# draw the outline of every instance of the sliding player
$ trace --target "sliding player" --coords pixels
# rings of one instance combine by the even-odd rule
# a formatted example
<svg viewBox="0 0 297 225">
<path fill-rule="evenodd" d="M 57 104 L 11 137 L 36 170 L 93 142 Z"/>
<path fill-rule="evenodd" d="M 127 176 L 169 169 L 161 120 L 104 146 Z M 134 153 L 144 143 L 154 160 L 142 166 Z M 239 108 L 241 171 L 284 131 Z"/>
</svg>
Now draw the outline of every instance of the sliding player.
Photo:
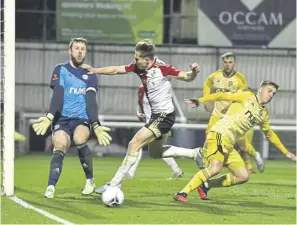
<svg viewBox="0 0 297 225">
<path fill-rule="evenodd" d="M 217 71 L 211 74 L 206 80 L 203 87 L 203 96 L 207 96 L 211 93 L 211 89 L 214 88 L 216 92 L 235 92 L 239 90 L 244 90 L 248 89 L 247 82 L 244 75 L 240 73 L 235 70 L 236 62 L 236 57 L 232 52 L 227 52 L 221 56 L 222 61 L 223 65 L 223 69 Z M 213 103 L 208 101 L 205 105 L 205 109 L 209 112 L 212 112 L 206 131 L 206 136 L 209 131 L 218 120 L 222 118 L 227 111 L 232 102 L 228 101 L 215 101 L 213 109 Z M 246 142 L 251 138 L 247 137 L 237 143 L 239 150 L 241 150 L 243 157 L 249 159 L 249 156 L 246 155 L 249 154 L 253 156 L 261 173 L 264 169 L 264 163 L 260 155 L 254 148 L 251 142 Z M 246 162 L 249 167 L 251 163 Z"/>
<path fill-rule="evenodd" d="M 244 136 L 246 132 L 258 124 L 269 141 L 273 144 L 289 159 L 296 161 L 296 156 L 287 150 L 281 142 L 278 137 L 270 127 L 268 111 L 264 105 L 269 103 L 277 91 L 278 85 L 273 82 L 265 81 L 261 83 L 256 95 L 250 91 L 233 93 L 219 93 L 213 94 L 197 99 L 189 99 L 184 102 L 196 105 L 210 101 L 233 101 L 233 103 L 224 117 L 215 124 L 210 130 L 207 136 L 204 158 L 208 167 L 196 173 L 190 182 L 179 192 L 172 197 L 182 203 L 188 203 L 187 195 L 205 182 L 205 189 L 208 190 L 213 187 L 229 187 L 235 185 L 244 183 L 248 181 L 249 175 L 243 161 L 238 152 L 234 149 L 234 145 L 238 139 Z M 217 178 L 211 179 L 210 178 L 220 173 L 224 165 L 232 172 Z"/>
</svg>

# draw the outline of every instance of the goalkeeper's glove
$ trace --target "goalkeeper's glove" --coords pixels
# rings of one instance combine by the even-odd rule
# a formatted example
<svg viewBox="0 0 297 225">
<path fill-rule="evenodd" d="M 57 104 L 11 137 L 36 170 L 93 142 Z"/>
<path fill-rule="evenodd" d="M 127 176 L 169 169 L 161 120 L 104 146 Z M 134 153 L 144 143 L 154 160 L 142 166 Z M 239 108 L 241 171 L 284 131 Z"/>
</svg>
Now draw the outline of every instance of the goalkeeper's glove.
<svg viewBox="0 0 297 225">
<path fill-rule="evenodd" d="M 47 117 L 41 117 L 34 123 L 32 127 L 33 127 L 34 130 L 37 135 L 44 135 L 48 129 L 51 124 L 52 121 L 54 117 L 51 113 L 49 113 L 45 116 Z"/>
<path fill-rule="evenodd" d="M 111 129 L 107 127 L 101 126 L 97 123 L 99 122 L 94 122 L 92 125 L 94 131 L 100 145 L 104 145 L 105 147 L 109 145 L 112 139 L 111 136 L 105 131 L 110 131 Z"/>
</svg>

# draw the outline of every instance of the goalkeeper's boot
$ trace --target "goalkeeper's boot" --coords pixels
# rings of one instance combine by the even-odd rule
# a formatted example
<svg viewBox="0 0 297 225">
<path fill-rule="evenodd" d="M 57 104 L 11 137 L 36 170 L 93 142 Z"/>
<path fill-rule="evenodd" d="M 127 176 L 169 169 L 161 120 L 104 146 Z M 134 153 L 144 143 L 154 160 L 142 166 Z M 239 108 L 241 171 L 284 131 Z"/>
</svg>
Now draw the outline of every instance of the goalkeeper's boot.
<svg viewBox="0 0 297 225">
<path fill-rule="evenodd" d="M 200 185 L 197 189 L 197 191 L 199 195 L 201 200 L 209 200 L 207 193 L 210 189 L 211 188 L 206 188 L 204 183 L 201 184 L 203 185 Z"/>
<path fill-rule="evenodd" d="M 184 192 L 180 192 L 176 193 L 173 197 L 173 199 L 179 202 L 184 204 L 187 203 L 188 203 L 187 194 Z"/>
<path fill-rule="evenodd" d="M 256 152 L 256 154 L 255 158 L 254 158 L 257 165 L 258 169 L 261 173 L 264 172 L 264 162 L 259 152 Z"/>
<path fill-rule="evenodd" d="M 95 193 L 99 194 L 103 194 L 109 187 L 115 187 L 109 182 L 104 185 L 96 189 L 95 188 Z M 121 188 L 121 184 L 120 184 L 116 187 Z"/>
<path fill-rule="evenodd" d="M 82 192 L 82 195 L 89 195 L 93 193 L 95 189 L 95 184 L 94 179 L 87 179 L 86 182 L 85 186 Z"/>
<path fill-rule="evenodd" d="M 49 198 L 54 198 L 55 188 L 53 185 L 49 185 L 46 190 L 44 196 L 44 197 Z"/>
<path fill-rule="evenodd" d="M 194 158 L 195 162 L 200 169 L 204 169 L 203 156 L 203 148 L 199 148 L 201 147 L 195 149 L 196 151 L 196 157 Z"/>
<path fill-rule="evenodd" d="M 185 172 L 181 171 L 177 173 L 173 173 L 171 177 L 167 178 L 167 180 L 176 180 L 182 177 L 184 173 Z"/>
</svg>

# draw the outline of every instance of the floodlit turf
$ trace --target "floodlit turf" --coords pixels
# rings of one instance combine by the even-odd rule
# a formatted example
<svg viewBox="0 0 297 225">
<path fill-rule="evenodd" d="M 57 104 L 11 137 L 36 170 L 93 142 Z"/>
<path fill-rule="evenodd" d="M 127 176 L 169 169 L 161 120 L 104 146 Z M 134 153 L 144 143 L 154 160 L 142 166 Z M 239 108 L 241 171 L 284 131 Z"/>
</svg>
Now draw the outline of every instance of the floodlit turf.
<svg viewBox="0 0 297 225">
<path fill-rule="evenodd" d="M 65 156 L 63 171 L 56 189 L 55 199 L 45 199 L 43 195 L 46 187 L 50 159 L 50 155 L 28 155 L 17 158 L 15 162 L 15 175 L 16 195 L 36 207 L 47 211 L 57 216 L 73 223 L 88 224 L 118 223 L 125 224 L 133 223 L 142 224 L 149 223 L 154 224 L 158 223 L 167 224 L 257 224 L 296 224 L 296 167 L 294 163 L 288 160 L 284 161 L 267 161 L 265 173 L 252 175 L 249 183 L 229 188 L 214 189 L 210 191 L 210 201 L 200 201 L 195 190 L 189 197 L 189 202 L 186 206 L 173 201 L 172 196 L 184 186 L 197 170 L 195 164 L 186 159 L 177 160 L 185 174 L 182 179 L 175 181 L 167 181 L 166 178 L 171 175 L 170 170 L 162 160 L 155 160 L 145 157 L 140 164 L 135 179 L 124 181 L 122 189 L 125 195 L 125 200 L 123 206 L 119 208 L 108 208 L 103 205 L 99 196 L 95 194 L 85 197 L 80 194 L 85 182 L 84 175 L 77 156 Z M 23 208 L 4 197 L 2 201 L 2 213 L 1 222 L 5 224 L 14 223 L 30 224 L 57 223 L 31 210 Z M 102 185 L 112 177 L 123 158 L 95 158 L 94 162 L 96 182 L 97 186 Z"/>
</svg>

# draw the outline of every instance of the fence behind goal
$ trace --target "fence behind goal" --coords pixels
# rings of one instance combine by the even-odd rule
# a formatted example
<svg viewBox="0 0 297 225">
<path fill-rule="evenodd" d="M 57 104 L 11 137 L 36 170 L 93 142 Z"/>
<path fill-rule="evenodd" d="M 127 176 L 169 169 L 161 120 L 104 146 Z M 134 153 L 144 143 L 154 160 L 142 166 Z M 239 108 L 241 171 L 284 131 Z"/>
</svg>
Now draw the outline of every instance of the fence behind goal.
<svg viewBox="0 0 297 225">
<path fill-rule="evenodd" d="M 111 135 L 113 139 L 111 147 L 107 150 L 102 147 L 98 147 L 98 149 L 112 155 L 113 151 L 116 154 L 125 154 L 125 152 L 129 142 L 135 134 L 144 124 L 139 122 L 107 121 L 101 116 L 101 121 L 102 125 L 112 128 Z M 166 144 L 188 148 L 202 147 L 205 140 L 205 130 L 208 124 L 196 124 L 176 123 L 173 127 L 172 131 L 173 135 L 168 140 Z M 262 154 L 265 159 L 285 159 L 283 155 L 271 144 L 267 140 L 261 132 L 259 127 L 255 127 L 253 143 L 254 147 Z M 288 126 L 272 125 L 272 129 L 277 133 L 284 144 L 290 151 L 296 153 L 296 126 Z M 22 130 L 27 136 L 29 141 L 28 141 L 26 146 L 19 146 L 21 151 L 32 151 L 30 143 L 34 142 L 35 135 L 32 131 L 32 124 L 41 114 L 23 113 L 21 117 L 23 129 Z M 104 118 L 109 119 L 111 118 Z"/>
</svg>

